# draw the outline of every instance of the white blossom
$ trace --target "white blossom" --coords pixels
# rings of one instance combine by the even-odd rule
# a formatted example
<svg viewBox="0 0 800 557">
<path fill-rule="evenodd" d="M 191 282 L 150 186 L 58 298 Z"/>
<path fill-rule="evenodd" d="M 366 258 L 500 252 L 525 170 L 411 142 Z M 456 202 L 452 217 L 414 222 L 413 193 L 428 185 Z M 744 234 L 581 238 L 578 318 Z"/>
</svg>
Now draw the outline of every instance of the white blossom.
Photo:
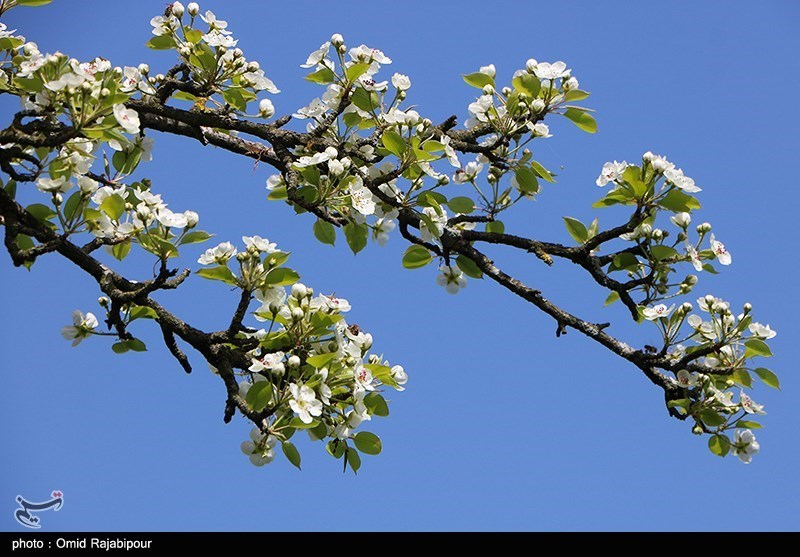
<svg viewBox="0 0 800 557">
<path fill-rule="evenodd" d="M 359 363 L 354 370 L 354 378 L 355 382 L 354 386 L 354 390 L 359 391 L 372 391 L 375 389 L 373 376 L 370 370 Z"/>
<path fill-rule="evenodd" d="M 769 325 L 764 325 L 758 322 L 754 322 L 749 325 L 749 329 L 751 333 L 755 336 L 765 339 L 771 339 L 776 336 L 777 332 L 771 329 Z"/>
<path fill-rule="evenodd" d="M 113 106 L 113 113 L 117 121 L 127 133 L 134 134 L 138 133 L 140 128 L 140 123 L 138 115 L 135 110 L 125 108 L 125 106 L 121 104 L 117 104 Z"/>
<path fill-rule="evenodd" d="M 451 294 L 456 294 L 461 289 L 467 287 L 467 281 L 462 272 L 458 267 L 454 267 L 443 265 L 439 267 L 440 274 L 436 278 L 437 284 L 445 288 L 446 291 Z"/>
<path fill-rule="evenodd" d="M 697 250 L 692 245 L 687 242 L 685 246 L 687 255 L 689 258 L 695 270 L 699 272 L 703 270 L 703 264 L 700 258 Z"/>
<path fill-rule="evenodd" d="M 754 414 L 765 415 L 766 413 L 763 409 L 763 405 L 757 403 L 748 395 L 742 390 L 740 390 L 740 403 L 742 410 L 749 414 Z"/>
<path fill-rule="evenodd" d="M 270 241 L 257 235 L 251 237 L 243 236 L 242 239 L 247 248 L 252 248 L 260 252 L 269 254 L 277 251 L 277 244 L 269 242 Z"/>
<path fill-rule="evenodd" d="M 408 90 L 411 86 L 410 78 L 406 75 L 398 73 L 394 73 L 391 79 L 392 84 L 397 90 L 402 91 Z"/>
<path fill-rule="evenodd" d="M 669 316 L 674 308 L 674 304 L 668 308 L 665 304 L 659 304 L 653 307 L 645 307 L 642 311 L 643 316 L 648 320 L 653 321 L 659 318 L 665 317 Z"/>
<path fill-rule="evenodd" d="M 270 353 L 268 353 L 259 358 L 253 358 L 249 370 L 254 372 L 271 371 L 277 370 L 282 372 L 284 367 L 283 360 L 285 354 L 281 351 Z"/>
<path fill-rule="evenodd" d="M 38 178 L 36 184 L 39 190 L 46 193 L 65 193 L 72 187 L 72 183 L 65 177 L 53 178 L 43 176 Z"/>
<path fill-rule="evenodd" d="M 303 423 L 309 424 L 313 421 L 313 417 L 321 415 L 322 409 L 322 402 L 316 399 L 316 394 L 313 389 L 305 385 L 300 385 L 293 383 L 289 385 L 290 391 L 292 397 L 289 402 L 291 409 L 296 413 Z"/>
<path fill-rule="evenodd" d="M 356 180 L 350 185 L 349 190 L 351 201 L 351 206 L 363 216 L 368 216 L 374 214 L 376 209 L 375 199 L 372 193 L 368 188 L 364 186 L 363 181 L 360 177 L 356 177 Z"/>
<path fill-rule="evenodd" d="M 616 160 L 612 162 L 608 162 L 604 164 L 600 175 L 596 181 L 596 185 L 601 187 L 606 185 L 610 182 L 614 182 L 620 178 L 622 174 L 628 166 L 626 161 L 618 162 Z"/>
<path fill-rule="evenodd" d="M 736 430 L 734 437 L 734 441 L 731 447 L 732 453 L 737 456 L 743 464 L 749 464 L 752 460 L 752 456 L 758 453 L 760 449 L 760 446 L 756 439 L 755 435 L 749 430 Z"/>
<path fill-rule="evenodd" d="M 309 55 L 305 63 L 299 67 L 306 68 L 310 68 L 318 65 L 327 55 L 329 51 L 331 44 L 330 42 L 325 42 L 316 50 Z"/>
<path fill-rule="evenodd" d="M 684 388 L 690 389 L 698 385 L 698 380 L 697 373 L 691 373 L 685 370 L 680 370 L 677 374 L 677 381 L 680 386 Z"/>
<path fill-rule="evenodd" d="M 60 332 L 64 338 L 72 341 L 72 346 L 76 346 L 81 343 L 84 339 L 89 337 L 99 324 L 95 315 L 89 312 L 84 315 L 81 311 L 75 310 L 72 315 L 73 325 L 63 327 Z"/>
<path fill-rule="evenodd" d="M 695 193 L 703 190 L 696 186 L 694 180 L 684 175 L 682 170 L 678 168 L 669 168 L 664 173 L 666 180 L 680 189 L 688 193 Z"/>
<path fill-rule="evenodd" d="M 691 222 L 691 215 L 687 212 L 680 212 L 670 217 L 671 222 L 680 228 L 686 229 Z"/>
<path fill-rule="evenodd" d="M 710 236 L 710 241 L 711 249 L 715 255 L 717 259 L 721 265 L 730 265 L 732 261 L 732 258 L 730 254 L 726 249 L 724 244 L 716 240 L 713 232 Z"/>
<path fill-rule="evenodd" d="M 226 264 L 237 253 L 237 249 L 229 242 L 223 242 L 215 247 L 207 249 L 198 259 L 198 263 L 205 265 L 211 265 L 215 264 L 222 265 Z"/>
<path fill-rule="evenodd" d="M 430 242 L 440 238 L 447 222 L 447 213 L 441 208 L 442 214 L 440 215 L 435 208 L 429 207 L 423 208 L 423 213 L 428 216 L 430 221 L 434 228 L 433 230 L 429 229 L 428 223 L 424 220 L 420 222 L 420 234 L 423 240 Z"/>
<path fill-rule="evenodd" d="M 553 63 L 539 62 L 535 67 L 535 75 L 541 79 L 547 79 L 551 80 L 560 78 L 569 77 L 570 71 L 562 60 Z"/>
</svg>

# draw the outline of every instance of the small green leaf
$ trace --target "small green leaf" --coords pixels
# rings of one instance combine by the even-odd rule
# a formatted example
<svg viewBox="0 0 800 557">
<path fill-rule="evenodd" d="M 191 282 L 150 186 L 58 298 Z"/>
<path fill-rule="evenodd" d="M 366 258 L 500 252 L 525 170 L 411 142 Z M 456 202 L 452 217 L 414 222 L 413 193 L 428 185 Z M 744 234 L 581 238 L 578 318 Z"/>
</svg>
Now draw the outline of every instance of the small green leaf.
<svg viewBox="0 0 800 557">
<path fill-rule="evenodd" d="M 388 130 L 383 133 L 382 142 L 388 151 L 401 159 L 406 149 L 406 145 L 405 141 L 400 134 L 392 130 Z"/>
<path fill-rule="evenodd" d="M 198 29 L 191 29 L 184 26 L 184 31 L 186 39 L 191 43 L 196 44 L 200 42 L 203 36 L 203 32 Z"/>
<path fill-rule="evenodd" d="M 45 205 L 39 203 L 30 205 L 26 209 L 27 211 L 39 220 L 45 222 L 50 220 L 54 218 L 57 214 L 49 207 Z"/>
<path fill-rule="evenodd" d="M 20 6 L 35 7 L 43 6 L 48 4 L 52 2 L 52 0 L 16 0 L 16 5 Z"/>
<path fill-rule="evenodd" d="M 113 220 L 118 220 L 123 215 L 125 208 L 125 201 L 119 194 L 112 194 L 104 199 L 99 208 L 108 215 L 109 218 Z"/>
<path fill-rule="evenodd" d="M 335 351 L 331 353 L 321 354 L 309 357 L 306 360 L 307 363 L 317 369 L 324 367 L 336 358 L 337 354 Z"/>
<path fill-rule="evenodd" d="M 126 343 L 124 342 L 116 342 L 111 347 L 113 352 L 117 354 L 122 354 L 128 352 L 130 349 Z"/>
<path fill-rule="evenodd" d="M 403 256 L 402 263 L 403 267 L 410 269 L 415 269 L 423 267 L 430 263 L 432 261 L 432 257 L 429 251 L 424 247 L 417 245 L 411 245 L 405 252 Z"/>
<path fill-rule="evenodd" d="M 555 180 L 550 172 L 542 165 L 536 161 L 530 161 L 530 165 L 533 171 L 546 181 L 551 183 L 555 183 Z"/>
<path fill-rule="evenodd" d="M 619 293 L 615 291 L 612 291 L 607 297 L 604 303 L 604 306 L 608 306 L 612 304 L 620 299 Z"/>
<path fill-rule="evenodd" d="M 140 340 L 135 338 L 131 338 L 124 341 L 128 348 L 133 351 L 139 352 L 143 352 L 147 351 L 145 343 Z"/>
<path fill-rule="evenodd" d="M 259 412 L 265 409 L 272 399 L 273 393 L 272 384 L 268 381 L 257 381 L 248 390 L 245 398 L 247 403 L 254 411 Z"/>
<path fill-rule="evenodd" d="M 533 75 L 526 73 L 524 73 L 512 79 L 512 85 L 515 90 L 526 95 L 531 98 L 536 98 L 541 90 L 541 83 L 539 79 Z"/>
<path fill-rule="evenodd" d="M 751 358 L 755 356 L 771 357 L 773 355 L 771 350 L 765 342 L 759 339 L 750 339 L 744 342 L 746 348 L 745 355 L 746 358 Z"/>
<path fill-rule="evenodd" d="M 710 427 L 717 427 L 724 424 L 726 420 L 719 414 L 715 411 L 709 408 L 707 408 L 700 411 L 700 417 L 705 424 Z"/>
<path fill-rule="evenodd" d="M 180 240 L 179 245 L 185 245 L 189 244 L 200 243 L 206 241 L 213 236 L 207 232 L 198 230 L 186 233 Z"/>
<path fill-rule="evenodd" d="M 533 170 L 527 167 L 523 167 L 516 170 L 515 177 L 520 190 L 524 193 L 529 194 L 534 194 L 539 192 L 539 186 L 537 176 Z"/>
<path fill-rule="evenodd" d="M 268 272 L 264 280 L 266 284 L 273 286 L 287 286 L 296 283 L 300 278 L 299 272 L 287 267 L 277 267 Z"/>
<path fill-rule="evenodd" d="M 471 198 L 463 196 L 459 196 L 451 199 L 447 202 L 447 206 L 455 213 L 466 214 L 472 213 L 474 211 L 475 207 L 473 200 Z"/>
<path fill-rule="evenodd" d="M 368 231 L 365 225 L 349 223 L 344 226 L 344 231 L 347 242 L 353 253 L 356 254 L 362 250 L 367 244 Z"/>
<path fill-rule="evenodd" d="M 295 417 L 291 420 L 289 425 L 293 428 L 300 429 L 311 429 L 315 428 L 319 425 L 320 421 L 318 420 L 313 420 L 309 423 L 304 423 L 299 417 Z"/>
<path fill-rule="evenodd" d="M 692 196 L 688 195 L 677 189 L 673 189 L 667 193 L 665 197 L 659 202 L 659 205 L 673 212 L 690 212 L 694 209 L 699 209 L 701 206 L 698 200 Z"/>
<path fill-rule="evenodd" d="M 344 114 L 343 119 L 346 126 L 350 128 L 358 126 L 361 123 L 362 119 L 360 115 L 354 112 Z"/>
<path fill-rule="evenodd" d="M 217 280 L 234 286 L 239 285 L 236 278 L 227 266 L 217 266 L 219 267 L 205 268 L 196 271 L 196 274 L 204 278 L 212 280 Z"/>
<path fill-rule="evenodd" d="M 172 36 L 167 35 L 153 36 L 145 45 L 149 48 L 159 50 L 163 50 L 175 48 L 176 44 Z"/>
<path fill-rule="evenodd" d="M 317 219 L 313 226 L 313 231 L 314 235 L 321 243 L 325 244 L 334 245 L 336 237 L 335 227 L 328 222 L 320 219 Z"/>
<path fill-rule="evenodd" d="M 382 449 L 382 445 L 379 437 L 371 432 L 363 431 L 355 435 L 354 440 L 356 448 L 364 454 L 373 455 L 379 455 Z"/>
<path fill-rule="evenodd" d="M 578 243 L 582 244 L 586 242 L 588 238 L 588 230 L 582 222 L 576 219 L 569 217 L 563 217 L 567 229 L 572 238 Z"/>
<path fill-rule="evenodd" d="M 371 414 L 376 416 L 385 417 L 389 415 L 389 408 L 387 403 L 383 396 L 376 392 L 371 392 L 365 396 L 364 401 L 365 406 L 368 408 Z"/>
<path fill-rule="evenodd" d="M 132 241 L 129 240 L 113 245 L 111 249 L 113 255 L 117 260 L 121 261 L 125 259 L 130 252 L 131 248 L 131 242 Z"/>
<path fill-rule="evenodd" d="M 148 319 L 157 319 L 157 313 L 152 308 L 144 306 L 134 306 L 129 313 L 129 317 L 130 321 L 143 318 Z"/>
<path fill-rule="evenodd" d="M 496 220 L 486 224 L 486 232 L 499 234 L 503 234 L 505 230 L 504 223 L 498 220 Z"/>
<path fill-rule="evenodd" d="M 370 67 L 371 63 L 367 62 L 363 62 L 354 64 L 348 68 L 345 73 L 347 80 L 351 82 L 355 81 L 358 77 L 362 76 Z"/>
<path fill-rule="evenodd" d="M 766 368 L 756 368 L 754 371 L 758 377 L 768 386 L 780 390 L 780 385 L 778 377 L 770 370 Z"/>
<path fill-rule="evenodd" d="M 483 89 L 486 85 L 490 85 L 494 86 L 494 79 L 488 75 L 480 72 L 476 72 L 462 76 L 464 81 L 468 84 L 479 89 Z"/>
<path fill-rule="evenodd" d="M 580 129 L 588 133 L 597 133 L 597 125 L 596 121 L 589 113 L 572 108 L 565 110 L 564 116 L 570 120 Z"/>
<path fill-rule="evenodd" d="M 325 66 L 319 70 L 307 75 L 305 79 L 311 82 L 319 84 L 325 84 L 332 83 L 335 79 L 335 73 Z"/>
<path fill-rule="evenodd" d="M 760 423 L 752 421 L 744 420 L 740 420 L 736 423 L 736 427 L 740 428 L 755 429 L 760 429 L 763 427 Z"/>
<path fill-rule="evenodd" d="M 708 446 L 711 452 L 716 455 L 724 458 L 728 453 L 730 449 L 730 441 L 726 435 L 717 434 L 710 437 L 708 442 Z"/>
<path fill-rule="evenodd" d="M 568 102 L 584 100 L 590 96 L 590 93 L 582 90 L 575 89 L 568 91 L 565 95 L 564 99 Z"/>
<path fill-rule="evenodd" d="M 290 441 L 285 441 L 281 443 L 283 453 L 289 461 L 292 464 L 299 469 L 301 469 L 301 457 L 298 450 L 296 448 Z"/>
<path fill-rule="evenodd" d="M 458 267 L 462 270 L 464 274 L 470 277 L 477 279 L 483 279 L 483 273 L 473 260 L 464 256 L 460 255 L 456 259 L 456 263 Z"/>
<path fill-rule="evenodd" d="M 83 199 L 82 192 L 76 191 L 70 196 L 64 205 L 63 213 L 66 220 L 70 222 L 77 213 Z"/>
<path fill-rule="evenodd" d="M 731 374 L 731 378 L 738 384 L 752 389 L 752 378 L 746 369 L 737 369 Z"/>
<path fill-rule="evenodd" d="M 357 451 L 351 449 L 347 449 L 346 454 L 347 464 L 350 466 L 354 473 L 357 473 L 361 466 L 361 459 Z"/>
<path fill-rule="evenodd" d="M 678 255 L 678 252 L 674 249 L 668 246 L 660 245 L 654 245 L 650 247 L 650 252 L 654 259 L 658 261 L 664 260 Z"/>
<path fill-rule="evenodd" d="M 326 445 L 326 451 L 332 456 L 336 458 L 340 458 L 344 455 L 346 448 L 346 443 L 336 439 L 329 441 Z"/>
</svg>

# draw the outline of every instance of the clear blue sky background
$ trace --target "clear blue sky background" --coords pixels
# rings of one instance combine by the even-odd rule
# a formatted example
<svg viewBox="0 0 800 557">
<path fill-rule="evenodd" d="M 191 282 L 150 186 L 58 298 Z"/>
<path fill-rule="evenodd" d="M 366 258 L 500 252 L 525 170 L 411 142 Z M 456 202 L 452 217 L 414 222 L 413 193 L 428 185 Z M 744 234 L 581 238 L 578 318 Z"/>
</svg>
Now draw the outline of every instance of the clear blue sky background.
<svg viewBox="0 0 800 557">
<path fill-rule="evenodd" d="M 703 187 L 700 219 L 710 221 L 733 254 L 734 264 L 718 277 L 703 276 L 696 295 L 712 292 L 739 304 L 750 300 L 760 318 L 778 330 L 771 365 L 784 381 L 782 394 L 759 385 L 753 397 L 767 405 L 761 452 L 750 466 L 714 457 L 686 425 L 668 418 L 661 394 L 636 370 L 574 332 L 556 340 L 552 321 L 490 282 L 473 280 L 460 295 L 451 297 L 435 284 L 433 268 L 405 272 L 399 263 L 404 244 L 395 236 L 384 250 L 374 245 L 355 258 L 344 245 L 320 246 L 311 235 L 312 219 L 265 200 L 266 167 L 183 139 L 158 136 L 154 162 L 141 168 L 174 209 L 197 209 L 203 227 L 225 240 L 260 233 L 293 252 L 292 263 L 310 286 L 349 298 L 354 307 L 349 319 L 375 334 L 377 348 L 405 366 L 410 376 L 407 392 L 392 394 L 391 416 L 370 425 L 384 440 L 384 455 L 365 459 L 360 476 L 345 475 L 321 445 L 300 440 L 305 470 L 298 472 L 282 459 L 260 470 L 251 466 L 237 448 L 250 430 L 240 418 L 223 425 L 224 387 L 193 354 L 196 372 L 187 377 L 167 354 L 151 324 L 138 328 L 152 351 L 119 357 L 99 338 L 73 349 L 58 334 L 74 307 L 96 310 L 97 286 L 58 258 L 45 258 L 29 273 L 2 259 L 0 416 L 4 464 L 0 484 L 0 529 L 20 530 L 12 517 L 15 494 L 41 500 L 54 488 L 66 493 L 63 510 L 41 516 L 47 530 L 519 529 L 528 530 L 797 529 L 800 519 L 797 356 L 796 245 L 798 127 L 798 3 L 789 1 L 648 2 L 360 2 L 202 2 L 228 22 L 249 59 L 257 59 L 284 92 L 273 98 L 280 114 L 293 111 L 321 91 L 304 80 L 300 62 L 333 32 L 342 32 L 349 43 L 381 47 L 395 62 L 388 69 L 412 76 L 411 96 L 421 112 L 437 121 L 455 112 L 462 120 L 475 93 L 459 76 L 491 62 L 507 77 L 528 58 L 567 61 L 598 111 L 600 133 L 589 137 L 561 118 L 551 123 L 555 138 L 540 143 L 537 158 L 562 174 L 558 183 L 507 221 L 509 230 L 568 242 L 561 215 L 592 219 L 591 203 L 601 194 L 593 182 L 606 159 L 636 160 L 648 149 L 668 155 Z M 145 61 L 160 72 L 175 62 L 171 54 L 146 50 L 150 18 L 163 10 L 164 1 L 118 2 L 58 0 L 46 9 L 13 9 L 3 20 L 50 52 L 59 49 L 82 60 L 101 55 L 122 66 Z M 629 323 L 620 308 L 602 309 L 605 293 L 564 262 L 547 269 L 536 260 L 498 252 L 495 257 L 555 300 L 591 319 L 616 321 L 610 331 L 638 346 L 655 339 L 654 329 Z M 159 296 L 163 303 L 206 329 L 220 328 L 235 304 L 233 292 L 194 278 L 179 292 Z M 615 224 L 622 216 L 608 212 L 600 224 Z M 186 252 L 186 264 L 193 264 L 200 246 Z M 1 105 L 4 123 L 14 106 Z"/>
</svg>

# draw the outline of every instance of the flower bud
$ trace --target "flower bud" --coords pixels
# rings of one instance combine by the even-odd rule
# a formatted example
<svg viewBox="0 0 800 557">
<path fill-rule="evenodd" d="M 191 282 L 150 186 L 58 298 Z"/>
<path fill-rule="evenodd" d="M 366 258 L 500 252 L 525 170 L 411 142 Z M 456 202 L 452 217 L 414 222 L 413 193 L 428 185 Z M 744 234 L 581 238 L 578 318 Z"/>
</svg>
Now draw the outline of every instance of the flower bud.
<svg viewBox="0 0 800 557">
<path fill-rule="evenodd" d="M 195 17 L 199 12 L 199 5 L 195 2 L 190 2 L 187 6 L 187 11 L 191 17 Z"/>
<path fill-rule="evenodd" d="M 259 103 L 259 112 L 260 116 L 266 119 L 271 118 L 275 113 L 275 109 L 273 104 L 270 99 L 262 99 Z"/>
<path fill-rule="evenodd" d="M 63 201 L 63 196 L 59 193 L 54 193 L 53 196 L 53 201 L 55 205 L 61 205 Z"/>
<path fill-rule="evenodd" d="M 291 369 L 297 368 L 301 365 L 301 361 L 299 357 L 295 355 L 293 355 L 288 358 L 287 364 Z"/>
<path fill-rule="evenodd" d="M 712 228 L 710 223 L 706 222 L 702 223 L 702 224 L 698 225 L 696 229 L 698 233 L 705 233 L 709 232 Z"/>
<path fill-rule="evenodd" d="M 503 87 L 501 90 L 502 94 L 507 97 L 508 96 L 512 93 L 512 89 L 509 87 Z"/>
<path fill-rule="evenodd" d="M 536 60 L 532 58 L 526 61 L 526 70 L 530 73 L 535 73 L 538 64 L 537 60 Z"/>
<path fill-rule="evenodd" d="M 155 81 L 158 82 L 160 82 L 164 81 L 165 77 L 164 74 L 157 74 L 155 77 Z M 187 55 L 188 57 L 188 54 Z"/>
<path fill-rule="evenodd" d="M 306 297 L 308 293 L 307 288 L 304 284 L 300 283 L 295 283 L 291 289 L 291 294 L 294 298 L 301 299 Z"/>
<path fill-rule="evenodd" d="M 749 303 L 745 303 L 743 307 L 743 311 L 746 313 L 748 313 L 752 311 L 752 305 Z"/>
<path fill-rule="evenodd" d="M 330 41 L 333 46 L 338 49 L 339 48 L 344 45 L 344 39 L 342 35 L 338 33 L 336 33 L 331 36 Z"/>
<path fill-rule="evenodd" d="M 269 310 L 272 315 L 274 315 L 278 314 L 281 308 L 281 305 L 276 302 L 271 302 L 268 307 Z"/>
<path fill-rule="evenodd" d="M 106 308 L 108 307 L 109 303 L 109 299 L 103 296 L 98 298 L 98 303 L 101 307 Z"/>
<path fill-rule="evenodd" d="M 347 49 L 345 45 L 344 44 L 338 47 L 338 49 L 339 53 L 344 54 L 347 52 Z"/>
<path fill-rule="evenodd" d="M 302 320 L 304 316 L 304 312 L 302 309 L 298 308 L 294 308 L 291 312 L 291 317 L 293 321 L 298 322 Z"/>
<path fill-rule="evenodd" d="M 698 277 L 695 275 L 689 275 L 684 279 L 684 283 L 685 283 L 692 286 L 696 285 L 698 281 Z"/>
<path fill-rule="evenodd" d="M 379 356 L 375 354 L 371 354 L 368 359 L 368 363 L 375 365 L 380 364 L 380 358 Z"/>
<path fill-rule="evenodd" d="M 563 82 L 563 88 L 566 92 L 567 91 L 579 88 L 579 83 L 577 79 L 574 77 L 570 77 L 570 78 Z"/>
<path fill-rule="evenodd" d="M 148 74 L 150 70 L 149 65 L 144 63 L 140 63 L 138 67 L 138 71 L 143 74 Z"/>
<path fill-rule="evenodd" d="M 496 70 L 494 65 L 492 64 L 488 64 L 490 65 L 480 67 L 479 72 L 484 74 L 492 78 L 494 78 L 496 74 Z"/>
<path fill-rule="evenodd" d="M 184 13 L 185 8 L 184 7 L 181 3 L 177 1 L 172 4 L 171 9 L 171 14 L 178 18 L 181 18 Z"/>
<path fill-rule="evenodd" d="M 338 343 L 335 341 L 331 341 L 328 345 L 327 347 L 329 352 L 336 352 L 338 349 Z"/>
<path fill-rule="evenodd" d="M 484 95 L 491 95 L 493 94 L 495 90 L 493 86 L 490 84 L 488 84 L 484 86 L 482 90 Z"/>
<path fill-rule="evenodd" d="M 696 435 L 702 435 L 703 433 L 703 428 L 699 425 L 695 425 L 692 429 L 692 433 Z"/>
<path fill-rule="evenodd" d="M 29 42 L 23 45 L 23 52 L 26 56 L 30 56 L 38 52 L 38 48 L 36 44 L 37 43 Z"/>
<path fill-rule="evenodd" d="M 220 45 L 216 47 L 218 52 L 222 54 L 224 54 L 227 52 L 228 48 L 222 45 Z"/>
<path fill-rule="evenodd" d="M 277 377 L 281 377 L 284 375 L 285 371 L 285 366 L 283 363 L 279 362 L 280 363 L 275 364 L 271 369 L 272 374 Z"/>
<path fill-rule="evenodd" d="M 685 313 L 692 311 L 693 307 L 692 303 L 686 302 L 682 304 L 681 309 L 682 312 Z"/>
<path fill-rule="evenodd" d="M 240 262 L 244 262 L 249 256 L 249 254 L 245 252 L 241 252 L 236 254 L 236 260 Z"/>
<path fill-rule="evenodd" d="M 643 161 L 650 162 L 655 158 L 655 155 L 650 151 L 645 152 L 642 157 Z"/>
<path fill-rule="evenodd" d="M 424 118 L 422 121 L 422 125 L 424 128 L 428 128 L 433 125 L 433 121 L 428 118 Z"/>
<path fill-rule="evenodd" d="M 250 72 L 254 72 L 259 71 L 260 67 L 259 63 L 255 61 L 252 61 L 247 64 L 247 71 Z"/>
<path fill-rule="evenodd" d="M 705 295 L 704 300 L 709 307 L 713 307 L 716 301 L 715 297 L 711 295 Z"/>
<path fill-rule="evenodd" d="M 544 101 L 544 100 L 537 98 L 532 101 L 530 105 L 533 112 L 539 113 L 543 111 L 545 109 L 546 105 Z"/>
<path fill-rule="evenodd" d="M 691 222 L 691 215 L 687 212 L 680 212 L 670 218 L 671 221 L 677 226 L 684 229 L 688 227 Z"/>
<path fill-rule="evenodd" d="M 662 238 L 664 234 L 662 230 L 657 228 L 653 229 L 651 233 L 651 237 L 656 240 L 660 240 Z"/>
<path fill-rule="evenodd" d="M 189 210 L 184 212 L 184 216 L 186 217 L 187 221 L 187 228 L 192 228 L 196 227 L 199 221 L 199 215 L 193 211 Z"/>
</svg>

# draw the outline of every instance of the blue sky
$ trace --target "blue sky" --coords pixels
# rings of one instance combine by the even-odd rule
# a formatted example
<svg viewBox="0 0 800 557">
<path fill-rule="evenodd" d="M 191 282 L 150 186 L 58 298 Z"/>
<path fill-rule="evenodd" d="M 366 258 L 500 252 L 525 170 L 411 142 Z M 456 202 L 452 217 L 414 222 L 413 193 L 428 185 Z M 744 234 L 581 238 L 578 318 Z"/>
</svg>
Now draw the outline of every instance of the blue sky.
<svg viewBox="0 0 800 557">
<path fill-rule="evenodd" d="M 601 195 L 593 183 L 605 160 L 637 160 L 646 149 L 669 156 L 702 186 L 700 220 L 708 220 L 733 254 L 734 264 L 717 277 L 703 276 L 695 294 L 713 293 L 734 303 L 752 302 L 757 316 L 777 330 L 770 367 L 781 375 L 782 393 L 759 385 L 753 395 L 769 412 L 758 435 L 763 449 L 750 466 L 714 457 L 686 425 L 667 418 L 661 394 L 634 368 L 573 332 L 556 340 L 552 320 L 490 282 L 474 281 L 455 297 L 435 285 L 433 268 L 406 272 L 399 264 L 404 245 L 397 236 L 383 249 L 374 244 L 355 258 L 340 239 L 335 248 L 318 245 L 311 234 L 312 219 L 264 198 L 268 167 L 181 139 L 157 136 L 154 162 L 140 168 L 175 210 L 198 210 L 202 226 L 224 240 L 259 233 L 293 253 L 291 262 L 308 285 L 349 298 L 354 308 L 348 318 L 374 334 L 376 347 L 410 374 L 407 391 L 390 395 L 392 416 L 370 425 L 383 438 L 384 454 L 366 458 L 359 476 L 345 475 L 319 444 L 302 441 L 303 472 L 280 460 L 260 470 L 251 466 L 237 448 L 249 429 L 241 419 L 223 425 L 224 387 L 193 354 L 196 371 L 187 377 L 160 345 L 157 330 L 138 328 L 151 351 L 116 357 L 101 338 L 72 349 L 58 334 L 74 308 L 96 310 L 97 285 L 55 257 L 38 262 L 31 273 L 14 268 L 2 254 L 0 399 L 4 468 L 0 485 L 0 530 L 19 530 L 12 517 L 15 494 L 42 500 L 54 488 L 66 494 L 62 511 L 41 516 L 47 530 L 549 530 L 796 529 L 800 521 L 797 359 L 790 346 L 797 337 L 794 238 L 799 193 L 795 169 L 800 121 L 793 96 L 800 86 L 796 57 L 800 43 L 795 27 L 800 8 L 794 1 L 770 1 L 754 10 L 751 2 L 573 2 L 557 6 L 542 2 L 342 2 L 335 8 L 300 0 L 286 3 L 205 1 L 200 4 L 228 21 L 248 58 L 258 60 L 283 92 L 273 98 L 279 114 L 290 113 L 320 93 L 297 65 L 335 31 L 353 45 L 363 43 L 382 49 L 395 61 L 387 70 L 411 75 L 410 99 L 436 122 L 455 112 L 462 120 L 475 94 L 459 77 L 491 62 L 507 77 L 529 58 L 566 61 L 591 97 L 601 129 L 594 137 L 582 133 L 561 118 L 552 122 L 553 137 L 538 148 L 537 158 L 560 173 L 559 183 L 505 220 L 510 231 L 568 243 L 561 215 L 592 220 L 591 203 Z M 13 9 L 3 21 L 39 44 L 41 51 L 61 50 L 83 60 L 100 54 L 120 66 L 146 61 L 158 72 L 174 63 L 171 54 L 146 50 L 150 18 L 163 10 L 164 1 L 114 2 L 59 0 L 44 9 Z M 563 262 L 548 270 L 536 260 L 497 251 L 492 256 L 557 302 L 593 321 L 614 320 L 611 332 L 637 346 L 654 341 L 654 329 L 629 323 L 620 308 L 603 309 L 604 293 Z M 236 303 L 233 292 L 194 278 L 179 291 L 158 296 L 170 309 L 207 329 L 220 328 Z M 616 224 L 623 216 L 600 213 L 601 225 Z M 5 123 L 15 107 L 0 98 Z M 185 264 L 191 265 L 201 249 L 187 250 Z"/>
</svg>

